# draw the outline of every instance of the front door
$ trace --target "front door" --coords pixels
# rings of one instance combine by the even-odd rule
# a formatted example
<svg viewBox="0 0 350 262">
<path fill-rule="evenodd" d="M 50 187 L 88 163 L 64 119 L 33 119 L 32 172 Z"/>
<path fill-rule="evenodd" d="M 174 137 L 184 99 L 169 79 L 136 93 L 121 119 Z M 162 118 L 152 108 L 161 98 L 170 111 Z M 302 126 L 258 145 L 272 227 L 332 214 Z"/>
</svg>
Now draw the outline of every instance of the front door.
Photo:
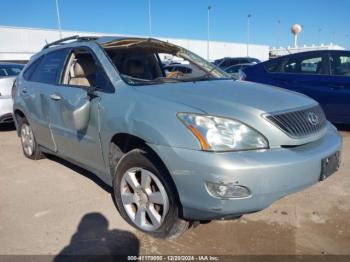
<svg viewBox="0 0 350 262">
<path fill-rule="evenodd" d="M 97 67 L 93 56 L 85 50 L 73 50 L 67 60 L 60 86 L 54 92 L 50 94 L 51 103 L 50 104 L 50 123 L 55 141 L 58 149 L 58 153 L 84 165 L 94 170 L 103 172 L 106 169 L 100 142 L 100 117 L 99 110 L 100 98 L 98 95 L 94 96 L 89 96 L 88 89 L 96 84 L 97 74 Z"/>
</svg>

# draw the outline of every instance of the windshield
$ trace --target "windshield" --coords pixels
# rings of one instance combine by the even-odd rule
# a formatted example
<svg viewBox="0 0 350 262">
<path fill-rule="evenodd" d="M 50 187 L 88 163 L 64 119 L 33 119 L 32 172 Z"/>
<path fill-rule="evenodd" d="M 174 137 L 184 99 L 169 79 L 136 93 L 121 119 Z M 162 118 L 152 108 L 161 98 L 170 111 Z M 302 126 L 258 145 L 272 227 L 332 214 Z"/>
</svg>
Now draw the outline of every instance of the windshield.
<svg viewBox="0 0 350 262">
<path fill-rule="evenodd" d="M 233 79 L 228 74 L 209 62 L 195 54 L 183 48 L 167 43 L 156 40 L 149 39 L 143 40 L 118 41 L 103 46 L 103 47 L 113 63 L 123 80 L 130 85 L 142 85 L 183 82 L 198 81 L 209 81 L 214 80 Z"/>
<path fill-rule="evenodd" d="M 12 64 L 0 64 L 0 77 L 2 77 L 15 76 L 19 74 L 23 68 L 23 66 L 22 65 Z"/>
</svg>

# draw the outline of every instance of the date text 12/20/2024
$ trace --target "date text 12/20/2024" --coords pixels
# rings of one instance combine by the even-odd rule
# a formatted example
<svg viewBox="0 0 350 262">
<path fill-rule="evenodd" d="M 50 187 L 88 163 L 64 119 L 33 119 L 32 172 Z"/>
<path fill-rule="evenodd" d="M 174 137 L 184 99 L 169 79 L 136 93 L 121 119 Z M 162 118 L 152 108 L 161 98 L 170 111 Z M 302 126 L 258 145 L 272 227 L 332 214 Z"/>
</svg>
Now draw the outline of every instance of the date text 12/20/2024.
<svg viewBox="0 0 350 262">
<path fill-rule="evenodd" d="M 170 256 L 164 256 L 160 255 L 158 256 L 128 256 L 128 261 L 220 261 L 220 256 L 196 255 L 198 256 L 174 256 L 168 255 Z"/>
</svg>

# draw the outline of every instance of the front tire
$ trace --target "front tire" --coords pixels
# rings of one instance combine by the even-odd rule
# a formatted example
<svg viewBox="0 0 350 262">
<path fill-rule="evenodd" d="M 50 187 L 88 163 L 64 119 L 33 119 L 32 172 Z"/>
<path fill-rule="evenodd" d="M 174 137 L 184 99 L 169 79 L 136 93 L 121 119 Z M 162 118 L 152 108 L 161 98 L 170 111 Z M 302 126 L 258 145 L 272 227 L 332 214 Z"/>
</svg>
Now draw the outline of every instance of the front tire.
<svg viewBox="0 0 350 262">
<path fill-rule="evenodd" d="M 115 174 L 113 186 L 114 188 L 114 197 L 118 208 L 123 218 L 132 226 L 155 237 L 168 239 L 175 238 L 185 232 L 189 226 L 189 222 L 179 218 L 179 206 L 176 197 L 176 192 L 167 170 L 160 164 L 158 159 L 152 153 L 145 150 L 135 149 L 129 152 L 121 159 Z"/>
<path fill-rule="evenodd" d="M 34 160 L 38 160 L 43 158 L 43 155 L 37 143 L 32 129 L 28 122 L 25 118 L 19 120 L 19 126 L 21 142 L 24 155 L 28 158 Z"/>
</svg>

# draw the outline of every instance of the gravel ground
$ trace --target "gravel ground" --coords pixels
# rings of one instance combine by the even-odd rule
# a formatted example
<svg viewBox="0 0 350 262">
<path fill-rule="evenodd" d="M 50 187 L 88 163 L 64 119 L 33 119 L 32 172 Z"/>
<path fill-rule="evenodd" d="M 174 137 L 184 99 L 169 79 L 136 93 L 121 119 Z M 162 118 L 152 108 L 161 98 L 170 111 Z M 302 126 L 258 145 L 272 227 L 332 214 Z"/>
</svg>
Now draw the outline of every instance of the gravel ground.
<svg viewBox="0 0 350 262">
<path fill-rule="evenodd" d="M 12 126 L 1 126 L 0 131 L 0 254 L 48 254 L 55 255 L 60 253 L 129 254 L 155 255 L 160 254 L 192 255 L 213 254 L 227 255 L 248 254 L 290 254 L 350 254 L 350 131 L 342 131 L 344 142 L 343 161 L 340 170 L 328 179 L 301 192 L 285 197 L 263 211 L 245 216 L 235 221 L 216 221 L 196 227 L 174 241 L 165 241 L 154 239 L 135 230 L 122 219 L 116 210 L 111 197 L 110 190 L 91 174 L 62 160 L 52 157 L 38 161 L 32 161 L 25 158 L 22 153 L 19 140 Z"/>
</svg>

